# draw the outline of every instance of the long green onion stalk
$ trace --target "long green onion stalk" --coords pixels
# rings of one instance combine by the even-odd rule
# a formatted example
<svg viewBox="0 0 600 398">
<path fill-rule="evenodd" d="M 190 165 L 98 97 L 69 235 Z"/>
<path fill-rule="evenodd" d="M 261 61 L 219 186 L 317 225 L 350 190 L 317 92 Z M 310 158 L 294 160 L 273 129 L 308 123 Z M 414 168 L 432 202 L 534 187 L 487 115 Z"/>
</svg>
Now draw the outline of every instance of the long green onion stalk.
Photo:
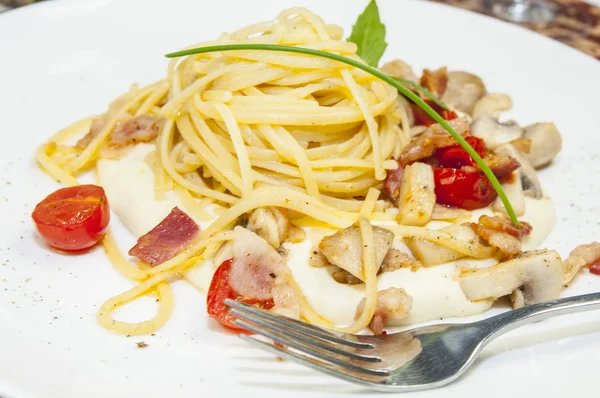
<svg viewBox="0 0 600 398">
<path fill-rule="evenodd" d="M 442 126 L 458 143 L 462 147 L 466 150 L 489 180 L 503 203 L 510 218 L 515 226 L 519 226 L 519 222 L 513 208 L 500 183 L 491 170 L 473 148 L 468 144 L 464 138 L 455 131 L 449 123 L 445 120 L 431 107 L 416 94 L 404 85 L 402 83 L 408 84 L 406 80 L 401 83 L 392 77 L 371 66 L 364 64 L 359 61 L 335 54 L 317 50 L 299 47 L 267 44 L 232 44 L 230 45 L 224 45 L 208 46 L 180 51 L 167 54 L 166 57 L 173 58 L 196 54 L 215 52 L 243 50 L 258 50 L 305 54 L 334 60 L 360 69 L 382 80 L 397 89 L 402 94 L 426 112 L 431 118 Z M 435 98 L 430 92 L 425 95 Z M 422 91 L 427 90 L 417 85 Z M 443 104 L 437 104 L 446 108 Z"/>
</svg>

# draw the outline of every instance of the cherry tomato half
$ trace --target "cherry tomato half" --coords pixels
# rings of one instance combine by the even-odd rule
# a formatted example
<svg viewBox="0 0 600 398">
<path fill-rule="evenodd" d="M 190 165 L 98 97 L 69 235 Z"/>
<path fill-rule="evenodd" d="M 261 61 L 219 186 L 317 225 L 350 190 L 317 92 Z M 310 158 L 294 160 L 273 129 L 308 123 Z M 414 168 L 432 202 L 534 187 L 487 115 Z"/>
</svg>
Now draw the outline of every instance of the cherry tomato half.
<svg viewBox="0 0 600 398">
<path fill-rule="evenodd" d="M 242 302 L 246 304 L 257 306 L 264 309 L 271 309 L 274 305 L 273 299 L 265 301 L 247 298 L 240 295 L 232 289 L 229 283 L 229 273 L 233 259 L 227 259 L 218 268 L 212 278 L 207 295 L 207 310 L 208 314 L 224 326 L 232 329 L 244 331 L 245 330 L 232 322 L 237 317 L 228 312 L 228 308 L 224 301 L 227 298 Z"/>
<path fill-rule="evenodd" d="M 60 189 L 49 195 L 36 206 L 32 214 L 34 222 L 40 234 L 51 247 L 66 251 L 79 251 L 87 249 L 98 243 L 102 238 L 108 225 L 110 217 L 108 201 L 103 188 L 95 185 L 79 185 Z"/>
<path fill-rule="evenodd" d="M 428 127 L 436 123 L 425 111 L 415 104 L 411 104 L 416 125 L 424 125 Z M 457 118 L 458 116 L 454 111 L 450 111 L 444 110 L 438 105 L 434 102 L 428 99 L 424 101 L 437 112 L 445 120 L 452 120 Z"/>
<path fill-rule="evenodd" d="M 465 149 L 458 144 L 437 149 L 435 155 L 439 162 L 440 166 L 450 168 L 459 169 L 464 166 L 476 166 L 475 162 Z M 481 138 L 470 136 L 465 139 L 482 158 L 488 152 L 484 142 Z"/>
<path fill-rule="evenodd" d="M 484 175 L 476 172 L 470 172 L 449 168 L 434 168 L 434 174 L 436 201 L 440 204 L 471 210 L 485 207 L 491 204 L 496 198 L 497 194 L 490 182 Z"/>
</svg>

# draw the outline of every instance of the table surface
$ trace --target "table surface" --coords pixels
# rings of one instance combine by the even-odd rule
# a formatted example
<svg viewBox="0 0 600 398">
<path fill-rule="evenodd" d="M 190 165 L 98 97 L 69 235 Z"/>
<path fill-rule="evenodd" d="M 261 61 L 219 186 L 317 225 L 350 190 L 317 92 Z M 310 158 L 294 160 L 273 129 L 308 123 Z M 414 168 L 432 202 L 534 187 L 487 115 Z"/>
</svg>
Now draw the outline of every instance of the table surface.
<svg viewBox="0 0 600 398">
<path fill-rule="evenodd" d="M 540 23 L 516 23 L 516 24 L 561 42 L 577 49 L 595 58 L 600 60 L 600 0 L 590 0 L 586 2 L 578 0 L 544 0 L 556 6 L 557 12 L 556 18 L 552 22 Z M 486 5 L 495 0 L 430 0 L 436 2 L 446 4 L 497 18 Z M 34 0 L 0 0 L 0 11 L 25 5 L 34 2 Z"/>
</svg>

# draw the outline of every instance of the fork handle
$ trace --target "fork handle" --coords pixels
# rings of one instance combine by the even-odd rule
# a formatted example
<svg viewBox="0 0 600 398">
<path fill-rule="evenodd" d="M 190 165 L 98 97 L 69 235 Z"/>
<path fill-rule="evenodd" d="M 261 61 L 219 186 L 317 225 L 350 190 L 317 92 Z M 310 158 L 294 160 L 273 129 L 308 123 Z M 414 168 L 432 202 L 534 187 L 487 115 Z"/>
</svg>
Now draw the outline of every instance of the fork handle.
<svg viewBox="0 0 600 398">
<path fill-rule="evenodd" d="M 564 298 L 542 303 L 529 305 L 523 307 L 515 310 L 506 312 L 478 322 L 481 326 L 485 327 L 488 332 L 488 341 L 505 333 L 524 325 L 561 315 L 571 314 L 581 312 L 600 309 L 600 293 L 593 293 L 591 294 L 581 295 L 572 297 Z"/>
</svg>

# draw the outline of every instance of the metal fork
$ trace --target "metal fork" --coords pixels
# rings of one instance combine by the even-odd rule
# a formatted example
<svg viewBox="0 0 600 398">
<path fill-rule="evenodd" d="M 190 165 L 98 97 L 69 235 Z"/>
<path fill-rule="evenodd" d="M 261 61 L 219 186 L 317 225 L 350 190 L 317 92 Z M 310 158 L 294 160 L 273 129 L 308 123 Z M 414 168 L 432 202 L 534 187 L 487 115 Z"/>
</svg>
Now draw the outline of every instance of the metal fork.
<svg viewBox="0 0 600 398">
<path fill-rule="evenodd" d="M 496 337 L 524 325 L 556 316 L 596 309 L 600 309 L 600 292 L 530 305 L 473 323 L 449 324 L 421 327 L 397 333 L 377 336 L 345 334 L 328 330 L 297 320 L 281 316 L 229 299 L 225 300 L 230 312 L 240 318 L 234 320 L 235 324 L 257 334 L 267 337 L 276 343 L 268 342 L 243 334 L 239 338 L 282 357 L 338 378 L 381 391 L 406 392 L 437 388 L 456 380 L 471 366 L 484 346 Z"/>
</svg>

